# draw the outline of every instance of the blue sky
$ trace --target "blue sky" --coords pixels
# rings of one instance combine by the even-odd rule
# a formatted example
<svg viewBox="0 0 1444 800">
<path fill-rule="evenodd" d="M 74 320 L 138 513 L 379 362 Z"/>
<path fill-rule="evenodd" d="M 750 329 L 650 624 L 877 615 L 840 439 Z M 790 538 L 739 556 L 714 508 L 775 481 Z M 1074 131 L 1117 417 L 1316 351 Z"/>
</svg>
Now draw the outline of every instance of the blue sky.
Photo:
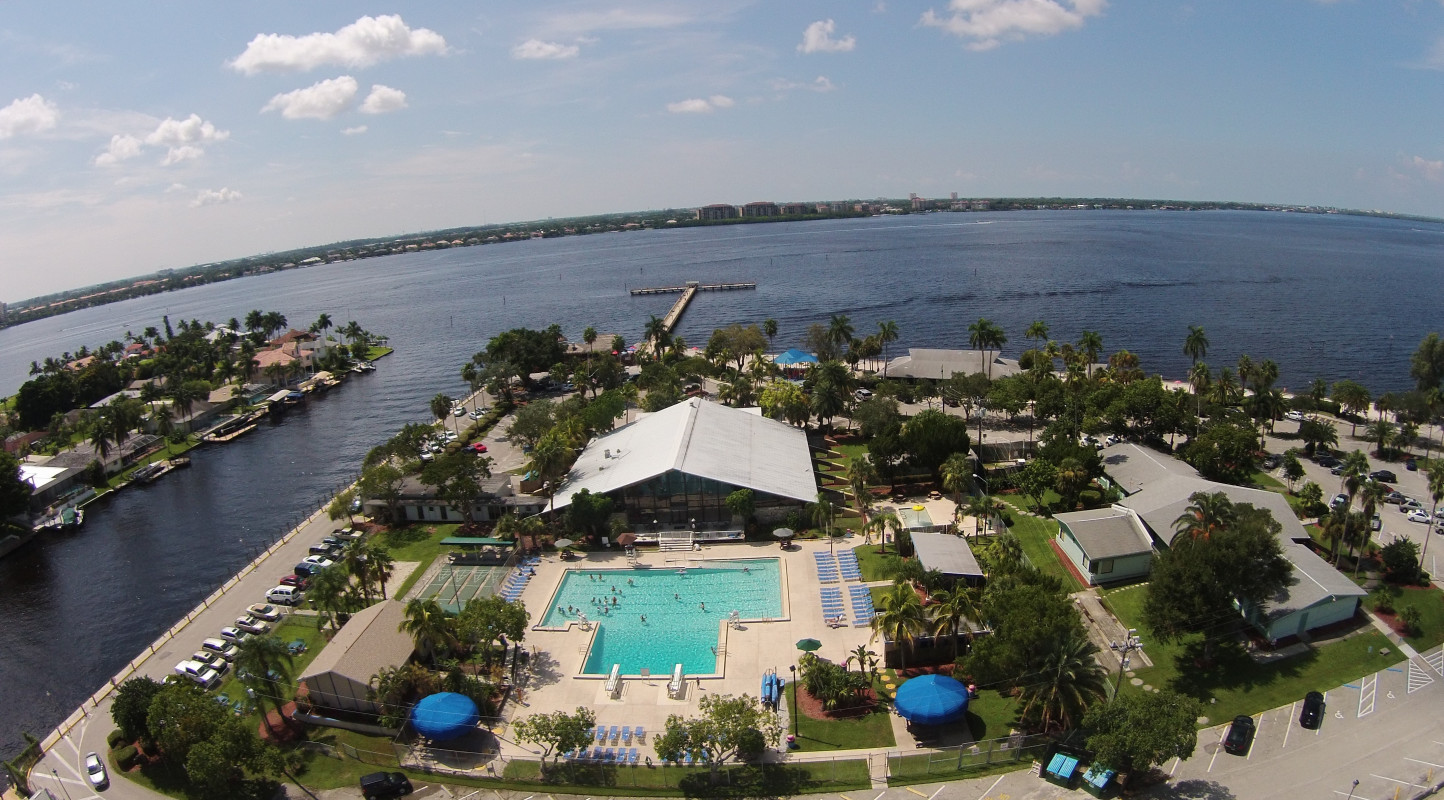
<svg viewBox="0 0 1444 800">
<path fill-rule="evenodd" d="M 1117 196 L 1316 204 L 1444 216 L 1444 0 L 938 0 L 934 2 L 621 2 L 607 3 L 237 3 L 0 3 L 0 296 L 5 301 L 150 271 L 330 241 L 465 225 L 723 202 L 901 196 Z"/>
</svg>

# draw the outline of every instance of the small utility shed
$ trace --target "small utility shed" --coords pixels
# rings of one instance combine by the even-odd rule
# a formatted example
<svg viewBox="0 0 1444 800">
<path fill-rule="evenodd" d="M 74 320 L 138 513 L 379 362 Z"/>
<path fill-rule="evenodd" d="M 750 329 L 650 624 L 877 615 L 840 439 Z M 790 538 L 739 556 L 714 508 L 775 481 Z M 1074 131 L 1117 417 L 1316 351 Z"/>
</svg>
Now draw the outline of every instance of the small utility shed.
<svg viewBox="0 0 1444 800">
<path fill-rule="evenodd" d="M 917 559 L 926 570 L 937 570 L 946 576 L 971 581 L 975 581 L 985 576 L 965 539 L 951 534 L 933 533 L 912 533 L 911 538 Z"/>
<path fill-rule="evenodd" d="M 372 677 L 383 668 L 401 666 L 412 655 L 414 647 L 411 637 L 398 629 L 404 618 L 404 605 L 396 600 L 384 600 L 354 614 L 309 666 L 299 680 L 307 689 L 309 699 L 314 705 L 328 709 L 375 714 L 380 714 L 380 707 L 367 697 Z"/>
<path fill-rule="evenodd" d="M 1091 586 L 1118 582 L 1148 575 L 1153 552 L 1151 536 L 1136 513 L 1126 507 L 1115 505 L 1105 508 L 1063 513 L 1054 517 L 1060 523 L 1056 542 Z"/>
</svg>

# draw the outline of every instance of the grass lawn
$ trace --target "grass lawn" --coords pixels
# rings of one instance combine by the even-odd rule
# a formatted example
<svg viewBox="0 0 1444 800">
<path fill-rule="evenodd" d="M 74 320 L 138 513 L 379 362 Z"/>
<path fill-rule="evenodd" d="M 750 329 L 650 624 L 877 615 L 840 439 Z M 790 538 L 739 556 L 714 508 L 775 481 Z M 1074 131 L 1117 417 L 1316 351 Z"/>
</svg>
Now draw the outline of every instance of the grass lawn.
<svg viewBox="0 0 1444 800">
<path fill-rule="evenodd" d="M 306 644 L 306 652 L 292 658 L 291 672 L 293 676 L 302 674 L 325 644 L 325 639 L 318 627 L 320 618 L 313 616 L 287 615 L 271 633 L 285 643 L 300 640 Z M 247 697 L 246 689 L 233 669 L 228 671 L 217 692 L 228 696 L 231 703 Z M 253 708 L 246 713 L 247 721 L 258 726 L 261 722 L 260 708 Z M 294 684 L 284 687 L 284 694 L 289 700 L 294 694 Z"/>
<path fill-rule="evenodd" d="M 1409 606 L 1417 607 L 1421 613 L 1420 630 L 1418 636 L 1405 636 L 1405 641 L 1418 651 L 1422 652 L 1444 643 L 1444 593 L 1432 586 L 1427 588 L 1417 587 L 1398 587 L 1392 601 L 1394 609 L 1398 612 Z M 1364 599 L 1365 607 L 1375 611 L 1378 599 L 1372 594 Z"/>
<path fill-rule="evenodd" d="M 391 347 L 372 345 L 368 349 L 366 360 L 373 361 L 390 354 L 395 351 Z"/>
<path fill-rule="evenodd" d="M 446 548 L 440 544 L 441 540 L 454 534 L 460 524 L 454 523 L 420 523 L 401 528 L 388 529 L 376 535 L 376 540 L 386 548 L 396 562 L 419 562 L 417 567 L 395 592 L 398 598 L 404 597 L 431 564 Z"/>
<path fill-rule="evenodd" d="M 1201 637 L 1193 636 L 1181 642 L 1167 643 L 1154 637 L 1141 621 L 1145 591 L 1143 587 L 1105 591 L 1105 600 L 1124 625 L 1139 628 L 1145 651 L 1155 666 L 1134 670 L 1136 677 L 1152 687 L 1169 688 L 1200 699 L 1205 705 L 1205 713 L 1213 723 L 1242 714 L 1251 714 L 1290 703 L 1312 690 L 1325 691 L 1401 661 L 1399 652 L 1384 635 L 1372 630 L 1314 648 L 1308 652 L 1269 664 L 1257 664 L 1234 642 L 1217 645 L 1214 664 L 1205 670 L 1195 666 L 1202 653 Z M 1141 690 L 1124 681 L 1123 692 Z M 1389 655 L 1381 655 L 1382 648 L 1389 650 Z"/>
<path fill-rule="evenodd" d="M 1029 561 L 1042 572 L 1059 577 L 1063 582 L 1065 590 L 1071 593 L 1084 588 L 1063 563 L 1052 547 L 1051 540 L 1057 536 L 1058 524 L 1055 520 L 1046 520 L 1026 514 L 1021 511 L 1023 500 L 1019 495 L 1008 495 L 1001 498 L 1015 508 L 1011 530 L 1018 538 Z"/>
<path fill-rule="evenodd" d="M 1261 489 L 1283 493 L 1287 492 L 1284 484 L 1267 473 L 1260 471 L 1256 471 L 1253 475 L 1251 480 L 1254 486 Z"/>
<path fill-rule="evenodd" d="M 485 783 L 486 787 L 511 788 L 507 782 L 516 781 L 515 788 L 530 792 L 542 788 L 550 792 L 593 795 L 599 787 L 626 787 L 625 796 L 716 796 L 771 797 L 865 789 L 870 785 L 866 761 L 860 759 L 815 763 L 750 765 L 723 766 L 724 776 L 716 787 L 710 786 L 707 767 L 563 765 L 550 782 L 539 787 L 539 762 L 512 760 L 507 766 L 500 786 L 495 780 Z"/>
<path fill-rule="evenodd" d="M 855 719 L 818 720 L 801 713 L 797 718 L 799 750 L 809 752 L 891 747 L 896 745 L 887 710 L 880 710 Z M 787 696 L 786 702 L 791 704 L 794 685 L 789 682 L 785 689 Z"/>
<path fill-rule="evenodd" d="M 858 561 L 863 580 L 869 582 L 884 580 L 892 580 L 896 574 L 897 562 L 896 548 L 891 548 L 887 554 L 878 553 L 878 546 L 863 544 L 852 548 Z"/>
<path fill-rule="evenodd" d="M 120 483 L 130 479 L 131 474 L 141 466 L 174 457 L 192 449 L 200 443 L 200 438 L 191 435 L 185 442 L 179 444 L 167 441 L 161 449 L 137 461 L 127 469 L 110 477 L 107 481 L 109 488 L 113 489 Z"/>
<path fill-rule="evenodd" d="M 829 459 L 841 465 L 841 474 L 845 476 L 852 460 L 868 454 L 868 450 L 866 444 L 841 444 L 833 447 L 834 453 L 830 455 Z M 835 455 L 840 453 L 842 457 Z"/>
</svg>

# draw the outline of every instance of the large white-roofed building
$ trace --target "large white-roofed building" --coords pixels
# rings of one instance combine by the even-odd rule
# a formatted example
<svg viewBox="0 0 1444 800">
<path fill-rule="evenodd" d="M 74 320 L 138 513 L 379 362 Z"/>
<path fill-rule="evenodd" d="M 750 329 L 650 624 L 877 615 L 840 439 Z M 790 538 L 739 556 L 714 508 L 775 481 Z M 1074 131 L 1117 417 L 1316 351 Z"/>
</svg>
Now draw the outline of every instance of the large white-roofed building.
<svg viewBox="0 0 1444 800">
<path fill-rule="evenodd" d="M 818 488 L 805 432 L 790 425 L 763 417 L 758 409 L 736 409 L 695 397 L 639 419 L 591 442 L 582 452 L 554 499 L 556 509 L 564 508 L 582 490 L 611 497 L 632 524 L 697 525 L 713 527 L 734 523 L 724 500 L 737 489 L 753 490 L 759 518 L 773 519 L 816 499 Z"/>
</svg>

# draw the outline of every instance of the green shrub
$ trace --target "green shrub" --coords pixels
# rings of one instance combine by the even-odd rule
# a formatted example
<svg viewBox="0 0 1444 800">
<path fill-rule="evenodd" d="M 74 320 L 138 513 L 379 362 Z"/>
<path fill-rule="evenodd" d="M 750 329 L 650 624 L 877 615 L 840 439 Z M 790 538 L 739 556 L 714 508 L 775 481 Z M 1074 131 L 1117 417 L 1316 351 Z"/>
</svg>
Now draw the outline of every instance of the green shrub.
<svg viewBox="0 0 1444 800">
<path fill-rule="evenodd" d="M 1405 634 L 1411 636 L 1417 636 L 1421 634 L 1422 614 L 1419 608 L 1411 605 L 1401 609 L 1398 613 L 1398 618 L 1405 628 Z"/>
<path fill-rule="evenodd" d="M 114 749 L 124 743 L 125 743 L 125 736 L 119 729 L 115 729 L 108 735 L 106 740 L 109 748 Z"/>
<path fill-rule="evenodd" d="M 112 756 L 117 767 L 123 771 L 128 771 L 133 767 L 138 756 L 138 752 L 134 745 L 127 745 L 125 747 L 112 751 Z"/>
<path fill-rule="evenodd" d="M 1384 613 L 1393 613 L 1394 609 L 1393 600 L 1396 592 L 1387 587 L 1380 586 L 1372 592 L 1376 611 Z"/>
</svg>

